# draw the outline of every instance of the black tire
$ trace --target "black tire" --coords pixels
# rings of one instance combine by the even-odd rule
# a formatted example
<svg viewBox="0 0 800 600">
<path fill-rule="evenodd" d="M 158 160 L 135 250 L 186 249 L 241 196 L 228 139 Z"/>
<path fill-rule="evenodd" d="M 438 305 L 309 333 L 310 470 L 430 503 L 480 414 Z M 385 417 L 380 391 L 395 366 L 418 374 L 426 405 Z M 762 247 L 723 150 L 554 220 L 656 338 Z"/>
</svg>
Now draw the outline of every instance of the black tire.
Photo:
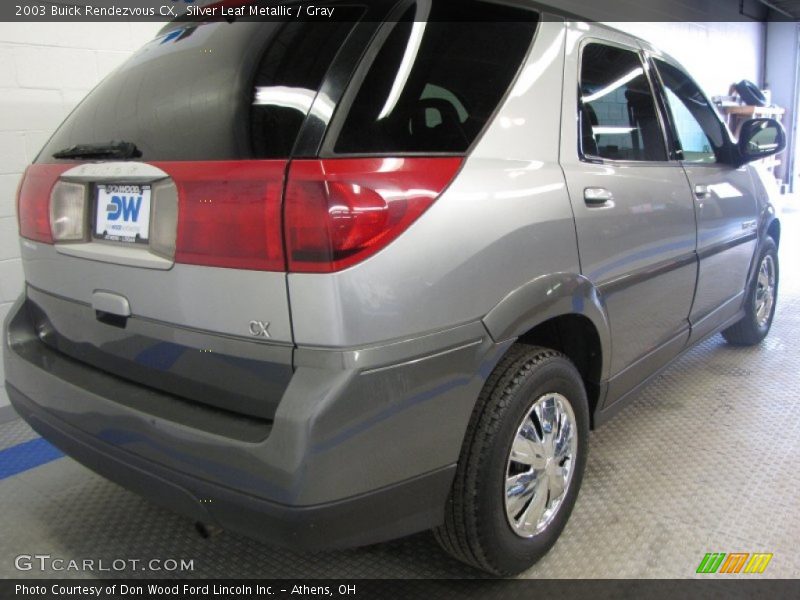
<svg viewBox="0 0 800 600">
<path fill-rule="evenodd" d="M 518 344 L 513 346 L 491 374 L 480 396 L 467 431 L 454 482 L 447 505 L 444 524 L 433 531 L 435 537 L 444 550 L 461 561 L 495 575 L 504 576 L 516 574 L 528 568 L 548 552 L 563 530 L 575 504 L 586 463 L 589 426 L 589 409 L 583 381 L 575 366 L 562 353 L 545 348 Z M 574 416 L 577 443 L 572 474 L 560 505 L 543 530 L 530 537 L 521 537 L 515 533 L 507 518 L 504 494 L 511 445 L 523 420 L 537 399 L 552 393 L 559 394 L 567 400 Z"/>
<path fill-rule="evenodd" d="M 723 336 L 728 343 L 740 346 L 751 346 L 760 343 L 769 332 L 773 319 L 777 302 L 777 297 L 779 277 L 779 268 L 777 247 L 772 238 L 767 237 L 762 245 L 758 259 L 756 273 L 747 291 L 744 308 L 745 314 L 742 319 L 722 332 Z M 768 259 L 772 261 L 774 268 L 774 284 L 773 299 L 766 321 L 759 322 L 759 317 L 757 311 L 760 291 L 759 280 L 759 273 L 764 263 Z"/>
</svg>

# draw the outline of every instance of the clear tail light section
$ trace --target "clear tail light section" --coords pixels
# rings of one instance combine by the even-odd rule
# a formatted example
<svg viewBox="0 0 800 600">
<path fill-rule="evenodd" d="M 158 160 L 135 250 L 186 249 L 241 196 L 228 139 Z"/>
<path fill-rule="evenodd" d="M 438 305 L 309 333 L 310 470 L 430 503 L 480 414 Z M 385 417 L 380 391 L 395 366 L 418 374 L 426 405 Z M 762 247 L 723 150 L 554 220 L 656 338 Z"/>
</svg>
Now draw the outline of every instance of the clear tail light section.
<svg viewBox="0 0 800 600">
<path fill-rule="evenodd" d="M 58 164 L 37 164 L 29 166 L 26 170 L 21 181 L 18 193 L 17 204 L 20 236 L 30 240 L 50 244 L 54 242 L 51 228 L 50 209 L 51 195 L 60 175 L 74 165 L 67 163 Z"/>
<path fill-rule="evenodd" d="M 153 187 L 152 199 L 153 205 L 151 210 L 153 217 L 150 229 L 149 247 L 151 252 L 169 260 L 174 260 L 176 248 L 178 213 L 178 194 L 177 189 L 173 181 L 169 180 L 156 183 Z"/>
<path fill-rule="evenodd" d="M 55 242 L 76 241 L 83 241 L 86 237 L 86 203 L 87 189 L 84 184 L 59 181 L 54 185 L 50 198 L 50 223 L 52 238 Z"/>
<path fill-rule="evenodd" d="M 284 223 L 288 268 L 289 272 L 324 273 L 339 271 L 362 261 L 380 251 L 400 235 L 428 209 L 454 178 L 462 163 L 461 157 L 430 158 L 359 158 L 308 160 L 296 160 L 291 163 L 285 198 Z"/>
</svg>

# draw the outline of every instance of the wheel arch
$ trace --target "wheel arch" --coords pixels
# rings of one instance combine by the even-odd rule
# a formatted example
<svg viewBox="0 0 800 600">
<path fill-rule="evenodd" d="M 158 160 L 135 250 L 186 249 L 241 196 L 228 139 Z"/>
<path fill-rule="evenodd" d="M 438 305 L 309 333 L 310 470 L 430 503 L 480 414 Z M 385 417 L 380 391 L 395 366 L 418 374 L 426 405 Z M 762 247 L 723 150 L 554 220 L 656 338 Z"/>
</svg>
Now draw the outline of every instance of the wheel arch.
<svg viewBox="0 0 800 600">
<path fill-rule="evenodd" d="M 572 273 L 557 273 L 536 278 L 510 293 L 487 314 L 483 321 L 488 332 L 497 343 L 515 339 L 521 343 L 545 346 L 561 351 L 574 363 L 585 382 L 590 402 L 590 414 L 598 406 L 602 390 L 602 382 L 607 379 L 610 366 L 611 342 L 608 320 L 602 298 L 595 286 L 584 276 Z"/>
<path fill-rule="evenodd" d="M 774 240 L 777 247 L 780 247 L 781 225 L 779 217 L 773 217 L 769 222 L 766 228 L 766 234 Z"/>
<path fill-rule="evenodd" d="M 763 245 L 767 238 L 771 238 L 774 242 L 777 248 L 780 248 L 781 226 L 780 220 L 773 207 L 769 205 L 766 210 L 764 215 L 760 221 L 758 237 L 758 243 L 753 255 L 748 273 L 747 283 L 747 287 L 751 286 L 758 271 L 758 259 Z"/>
</svg>

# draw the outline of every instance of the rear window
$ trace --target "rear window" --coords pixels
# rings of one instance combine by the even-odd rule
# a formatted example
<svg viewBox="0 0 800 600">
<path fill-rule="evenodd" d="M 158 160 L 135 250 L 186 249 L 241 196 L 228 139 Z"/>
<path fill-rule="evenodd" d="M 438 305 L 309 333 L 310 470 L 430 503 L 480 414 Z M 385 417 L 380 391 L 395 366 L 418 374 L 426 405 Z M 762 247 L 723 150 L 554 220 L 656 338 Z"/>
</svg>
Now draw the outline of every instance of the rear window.
<svg viewBox="0 0 800 600">
<path fill-rule="evenodd" d="M 135 143 L 142 160 L 230 160 L 252 158 L 283 158 L 289 156 L 304 119 L 329 67 L 361 12 L 353 9 L 351 21 L 307 22 L 235 22 L 181 23 L 163 32 L 103 81 L 72 113 L 40 153 L 38 161 L 47 163 L 56 152 L 78 145 L 102 145 L 114 141 Z"/>
<path fill-rule="evenodd" d="M 424 14 L 428 3 L 413 7 L 396 23 L 377 54 L 353 100 L 334 146 L 334 152 L 348 154 L 379 153 L 464 153 L 477 137 L 500 103 L 518 71 L 530 45 L 536 28 L 536 13 L 493 4 L 466 2 L 457 6 L 446 3 L 434 4 L 430 14 Z"/>
</svg>

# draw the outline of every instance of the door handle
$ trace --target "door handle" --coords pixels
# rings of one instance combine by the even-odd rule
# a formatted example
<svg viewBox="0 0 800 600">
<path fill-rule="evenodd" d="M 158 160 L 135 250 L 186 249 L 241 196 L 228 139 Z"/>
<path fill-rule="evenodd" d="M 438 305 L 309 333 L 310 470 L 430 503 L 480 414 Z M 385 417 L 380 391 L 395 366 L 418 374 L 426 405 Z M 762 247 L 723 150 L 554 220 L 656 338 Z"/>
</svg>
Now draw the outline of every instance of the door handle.
<svg viewBox="0 0 800 600">
<path fill-rule="evenodd" d="M 613 194 L 608 190 L 604 188 L 589 187 L 584 189 L 584 197 L 585 203 L 589 206 L 600 206 L 608 203 L 613 200 Z"/>
<path fill-rule="evenodd" d="M 710 192 L 708 186 L 699 184 L 694 187 L 695 197 L 699 200 L 705 199 L 709 196 Z"/>
</svg>

